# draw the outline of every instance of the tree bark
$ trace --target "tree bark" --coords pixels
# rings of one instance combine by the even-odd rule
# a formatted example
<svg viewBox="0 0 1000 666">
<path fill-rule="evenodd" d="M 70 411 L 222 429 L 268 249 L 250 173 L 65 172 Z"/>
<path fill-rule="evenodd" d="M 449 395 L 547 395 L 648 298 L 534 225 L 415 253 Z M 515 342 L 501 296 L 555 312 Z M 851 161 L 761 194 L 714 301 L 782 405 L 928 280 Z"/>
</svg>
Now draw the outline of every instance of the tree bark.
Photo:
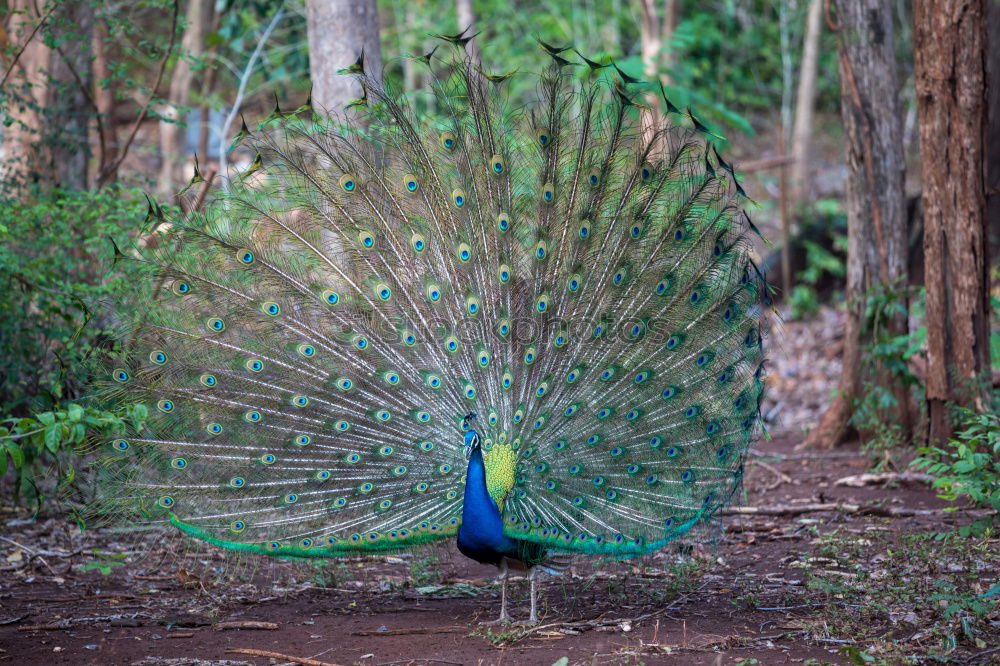
<svg viewBox="0 0 1000 666">
<path fill-rule="evenodd" d="M 846 205 L 848 216 L 847 313 L 844 341 L 843 368 L 836 395 L 817 428 L 809 436 L 801 447 L 830 448 L 838 444 L 847 431 L 862 379 L 862 343 L 867 334 L 864 324 L 867 291 L 878 283 L 889 285 L 905 283 L 907 253 L 900 109 L 894 48 L 892 12 L 889 0 L 842 0 L 836 5 L 842 116 L 846 135 L 848 171 Z M 891 384 L 890 389 L 901 403 L 899 413 L 905 429 L 908 399 L 903 387 Z M 907 325 L 904 318 L 891 324 L 896 328 Z M 893 381 L 882 375 L 880 382 Z"/>
<path fill-rule="evenodd" d="M 803 44 L 803 53 L 801 63 L 792 140 L 792 149 L 795 160 L 793 167 L 791 200 L 793 204 L 801 203 L 806 193 L 810 191 L 811 172 L 810 149 L 812 135 L 821 28 L 822 0 L 810 0 L 807 16 L 807 21 Z"/>
<path fill-rule="evenodd" d="M 986 2 L 986 63 L 987 102 L 986 165 L 986 199 L 985 218 L 989 227 L 992 247 L 991 251 L 995 253 L 997 248 L 995 244 L 1000 237 L 1000 2 Z"/>
<path fill-rule="evenodd" d="M 949 438 L 955 430 L 949 414 L 952 405 L 986 409 L 990 375 L 989 330 L 989 269 L 985 211 L 984 139 L 986 135 L 985 24 L 984 0 L 954 0 L 947 2 L 919 0 L 914 2 L 914 46 L 923 192 L 928 369 L 926 383 L 929 441 L 937 444 Z"/>
<path fill-rule="evenodd" d="M 672 64 L 672 55 L 667 45 L 672 38 L 678 19 L 678 8 L 676 0 L 665 0 L 663 19 L 658 13 L 655 0 L 640 0 L 641 17 L 640 35 L 641 58 L 643 65 L 643 73 L 646 79 L 651 82 L 659 81 L 665 85 L 669 82 L 669 76 L 665 73 Z M 641 111 L 641 123 L 644 140 L 649 141 L 652 137 L 662 112 L 662 108 L 659 95 L 651 93 L 646 96 L 646 103 L 651 109 Z"/>
<path fill-rule="evenodd" d="M 186 147 L 186 135 L 183 115 L 190 102 L 196 72 L 193 61 L 199 58 L 204 51 L 205 39 L 212 13 L 213 0 L 188 0 L 185 25 L 180 52 L 171 80 L 167 103 L 160 112 L 164 119 L 159 122 L 160 138 L 161 167 L 158 183 L 158 190 L 161 197 L 167 197 L 176 190 L 176 186 L 183 178 L 184 167 L 188 158 Z"/>
<path fill-rule="evenodd" d="M 339 113 L 349 101 L 360 97 L 362 92 L 360 84 L 355 76 L 337 75 L 337 70 L 352 65 L 363 51 L 365 73 L 380 81 L 382 73 L 378 18 L 375 0 L 307 0 L 306 8 L 311 77 L 313 84 L 313 102 L 320 108 Z"/>
<path fill-rule="evenodd" d="M 459 32 L 468 29 L 467 35 L 476 33 L 476 17 L 473 6 L 472 0 L 456 0 L 456 9 L 458 28 Z M 480 63 L 480 54 L 475 40 L 471 40 L 466 46 L 466 52 L 469 59 L 474 63 Z"/>
</svg>

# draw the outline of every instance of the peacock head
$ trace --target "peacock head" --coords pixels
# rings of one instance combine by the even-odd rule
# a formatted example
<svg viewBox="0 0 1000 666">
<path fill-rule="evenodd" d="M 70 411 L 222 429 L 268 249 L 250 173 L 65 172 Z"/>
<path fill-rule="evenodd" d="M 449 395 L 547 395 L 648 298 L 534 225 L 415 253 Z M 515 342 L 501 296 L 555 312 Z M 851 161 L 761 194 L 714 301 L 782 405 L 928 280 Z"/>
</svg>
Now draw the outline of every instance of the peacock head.
<svg viewBox="0 0 1000 666">
<path fill-rule="evenodd" d="M 476 417 L 476 413 L 471 411 L 463 420 L 463 429 L 465 430 L 464 439 L 464 452 L 466 459 L 470 458 L 473 452 L 480 444 L 480 438 L 478 432 L 474 429 L 472 424 Z"/>
</svg>

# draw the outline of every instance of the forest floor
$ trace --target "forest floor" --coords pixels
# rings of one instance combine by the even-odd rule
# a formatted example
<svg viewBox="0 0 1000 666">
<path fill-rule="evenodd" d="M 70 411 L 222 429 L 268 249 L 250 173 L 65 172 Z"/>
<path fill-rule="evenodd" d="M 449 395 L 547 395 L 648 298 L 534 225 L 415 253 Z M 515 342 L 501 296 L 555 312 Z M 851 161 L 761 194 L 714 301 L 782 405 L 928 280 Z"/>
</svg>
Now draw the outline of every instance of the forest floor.
<svg viewBox="0 0 1000 666">
<path fill-rule="evenodd" d="M 374 666 L 393 664 L 683 664 L 1000 663 L 1000 608 L 985 597 L 1000 576 L 1000 540 L 933 539 L 932 534 L 972 520 L 967 510 L 950 513 L 919 477 L 864 478 L 869 460 L 851 446 L 827 453 L 796 453 L 797 436 L 783 435 L 758 444 L 748 462 L 745 502 L 732 510 L 710 540 L 630 562 L 575 560 L 570 574 L 542 584 L 540 626 L 501 628 L 478 625 L 495 617 L 499 603 L 495 570 L 466 561 L 452 546 L 394 555 L 309 564 L 267 560 L 238 570 L 244 582 L 227 582 L 216 574 L 226 567 L 218 551 L 185 549 L 152 533 L 137 541 L 118 530 L 78 530 L 62 517 L 35 521 L 8 508 L 0 517 L 5 527 L 0 543 L 0 663 L 125 665 L 282 664 L 290 662 Z M 527 583 L 512 584 L 514 617 L 527 617 Z M 287 656 L 255 656 L 238 650 L 254 650 Z"/>
</svg>

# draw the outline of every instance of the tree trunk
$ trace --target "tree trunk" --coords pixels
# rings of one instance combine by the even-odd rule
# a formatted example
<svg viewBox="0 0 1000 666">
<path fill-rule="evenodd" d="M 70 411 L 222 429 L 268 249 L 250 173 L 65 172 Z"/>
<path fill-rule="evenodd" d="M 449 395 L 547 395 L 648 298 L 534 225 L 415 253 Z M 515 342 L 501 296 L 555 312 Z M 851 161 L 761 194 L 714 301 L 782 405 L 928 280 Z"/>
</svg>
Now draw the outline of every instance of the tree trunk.
<svg viewBox="0 0 1000 666">
<path fill-rule="evenodd" d="M 791 200 L 793 204 L 801 203 L 806 193 L 811 191 L 810 183 L 811 179 L 810 147 L 812 135 L 821 28 L 822 0 L 810 0 L 804 39 L 792 139 L 792 153 L 794 157 Z"/>
<path fill-rule="evenodd" d="M 665 0 L 664 15 L 661 20 L 654 0 L 640 0 L 641 17 L 640 35 L 641 58 L 643 65 L 643 74 L 649 82 L 659 81 L 665 85 L 669 82 L 669 76 L 665 73 L 672 64 L 672 56 L 668 47 L 678 20 L 678 8 L 676 0 Z M 662 112 L 661 102 L 658 94 L 652 92 L 646 95 L 646 104 L 651 108 L 642 110 L 641 123 L 644 140 L 649 141 L 652 137 Z"/>
<path fill-rule="evenodd" d="M 987 111 L 986 160 L 986 199 L 985 218 L 989 226 L 992 246 L 992 252 L 996 252 L 996 243 L 1000 238 L 1000 2 L 986 2 L 986 67 L 987 98 L 986 105 Z"/>
<path fill-rule="evenodd" d="M 186 134 L 183 115 L 191 99 L 195 76 L 194 60 L 198 59 L 204 51 L 205 40 L 212 14 L 212 0 L 189 0 L 186 15 L 186 24 L 181 42 L 181 49 L 172 76 L 167 103 L 161 111 L 163 118 L 159 123 L 161 164 L 158 186 L 159 195 L 165 198 L 175 191 L 177 186 L 184 178 L 183 173 L 188 157 Z"/>
<path fill-rule="evenodd" d="M 837 3 L 839 69 L 842 94 L 841 105 L 847 148 L 848 173 L 846 203 L 848 216 L 847 319 L 844 338 L 843 369 L 836 396 L 818 426 L 801 447 L 832 448 L 846 434 L 862 379 L 862 343 L 870 332 L 865 330 L 866 294 L 876 284 L 905 284 L 907 250 L 903 178 L 904 164 L 901 139 L 901 118 L 893 38 L 892 12 L 889 0 L 842 0 Z M 900 404 L 899 415 L 907 429 L 908 400 L 905 389 L 897 385 L 889 385 Z M 895 332 L 905 332 L 905 318 L 891 322 Z M 894 384 L 890 377 L 883 375 L 878 380 Z"/>
<path fill-rule="evenodd" d="M 91 79 L 91 37 L 94 13 L 90 2 L 66 3 L 43 15 L 37 13 L 35 4 L 29 0 L 12 0 L 8 3 L 9 13 L 7 32 L 14 47 L 23 49 L 6 85 L 21 103 L 10 105 L 10 125 L 6 130 L 3 175 L 19 182 L 61 186 L 72 189 L 84 189 L 87 185 L 89 104 L 88 95 Z M 59 45 L 52 49 L 46 43 L 46 38 Z"/>
<path fill-rule="evenodd" d="M 456 9 L 458 28 L 459 32 L 468 29 L 467 35 L 476 33 L 476 17 L 472 3 L 472 0 L 456 0 Z M 469 59 L 474 63 L 480 63 L 480 54 L 475 40 L 471 40 L 466 46 L 466 52 Z"/>
<path fill-rule="evenodd" d="M 353 64 L 364 51 L 364 71 L 376 80 L 381 80 L 382 68 L 379 34 L 379 26 L 375 0 L 307 0 L 306 8 L 311 77 L 313 84 L 313 101 L 319 108 L 339 113 L 349 101 L 360 97 L 362 92 L 360 84 L 354 76 L 338 75 L 337 70 Z"/>
<path fill-rule="evenodd" d="M 914 2 L 914 46 L 923 192 L 928 369 L 926 384 L 929 423 L 928 440 L 937 444 L 952 436 L 954 428 L 949 415 L 951 404 L 986 409 L 990 375 L 989 329 L 989 269 L 985 209 L 984 143 L 986 127 L 984 60 L 985 6 L 983 0 L 956 0 L 949 2 L 918 0 Z"/>
</svg>

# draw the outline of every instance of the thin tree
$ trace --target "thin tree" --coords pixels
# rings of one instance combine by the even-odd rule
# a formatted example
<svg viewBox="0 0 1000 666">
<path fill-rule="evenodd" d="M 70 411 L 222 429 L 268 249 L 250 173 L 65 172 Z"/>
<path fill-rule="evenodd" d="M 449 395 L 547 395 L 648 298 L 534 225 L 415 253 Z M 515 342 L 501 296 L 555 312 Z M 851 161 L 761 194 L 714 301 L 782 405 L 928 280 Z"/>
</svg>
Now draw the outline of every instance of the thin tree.
<svg viewBox="0 0 1000 666">
<path fill-rule="evenodd" d="M 361 86 L 354 76 L 337 75 L 337 70 L 351 66 L 363 54 L 365 72 L 380 80 L 382 72 L 378 17 L 375 0 L 306 0 L 306 10 L 313 102 L 320 108 L 335 112 L 341 111 L 350 100 L 360 98 L 362 94 Z"/>
<path fill-rule="evenodd" d="M 793 203 L 800 203 L 810 190 L 811 168 L 810 153 L 813 125 L 822 20 L 822 0 L 810 0 L 807 16 L 797 94 L 792 140 L 792 153 L 794 157 L 792 180 L 792 192 L 791 199 Z"/>
<path fill-rule="evenodd" d="M 801 447 L 831 448 L 846 435 L 862 383 L 863 345 L 868 339 L 864 324 L 868 294 L 875 285 L 895 285 L 905 281 L 907 264 L 906 223 L 903 190 L 904 163 L 901 136 L 901 117 L 894 47 L 892 12 L 890 0 L 840 0 L 836 5 L 836 24 L 831 18 L 829 28 L 837 34 L 842 112 L 847 151 L 848 174 L 846 200 L 848 218 L 847 317 L 844 335 L 843 368 L 836 394 L 816 429 L 811 432 Z M 889 386 L 903 416 L 907 413 L 908 398 L 902 386 Z M 896 318 L 891 326 L 905 330 L 906 322 Z M 893 385 L 892 378 L 883 376 L 879 380 Z"/>
<path fill-rule="evenodd" d="M 186 147 L 187 139 L 182 116 L 190 102 L 195 78 L 197 60 L 205 50 L 205 40 L 212 15 L 213 0 L 188 0 L 186 23 L 181 41 L 181 52 L 171 78 L 167 103 L 161 111 L 160 140 L 161 166 L 158 187 L 161 196 L 168 196 L 182 178 L 182 167 L 188 159 Z"/>
<path fill-rule="evenodd" d="M 990 375 L 989 324 L 989 259 L 987 243 L 984 142 L 986 137 L 985 8 L 984 0 L 918 0 L 914 2 L 914 47 L 923 193 L 928 368 L 926 382 L 929 441 L 936 444 L 950 437 L 955 427 L 949 414 L 953 405 L 986 409 Z"/>
</svg>

